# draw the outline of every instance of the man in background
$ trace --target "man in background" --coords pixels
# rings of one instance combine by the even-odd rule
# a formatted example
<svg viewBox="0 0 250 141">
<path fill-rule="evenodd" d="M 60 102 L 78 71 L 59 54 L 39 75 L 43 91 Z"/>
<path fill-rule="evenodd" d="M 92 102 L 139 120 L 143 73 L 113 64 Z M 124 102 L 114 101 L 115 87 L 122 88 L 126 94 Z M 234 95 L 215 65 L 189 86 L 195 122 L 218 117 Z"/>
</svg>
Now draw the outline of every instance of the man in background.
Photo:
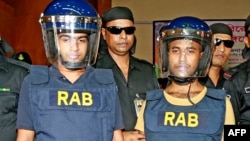
<svg viewBox="0 0 250 141">
<path fill-rule="evenodd" d="M 227 25 L 223 23 L 215 23 L 211 25 L 210 26 L 213 35 L 213 39 L 212 40 L 214 43 L 214 50 L 211 65 L 209 69 L 208 75 L 205 77 L 200 78 L 199 80 L 208 87 L 211 88 L 215 88 L 222 89 L 225 80 L 224 75 L 223 77 L 224 72 L 223 68 L 227 61 L 229 56 L 230 56 L 231 51 L 234 44 L 234 42 L 232 38 L 233 37 L 233 33 L 231 28 Z"/>
<path fill-rule="evenodd" d="M 226 71 L 224 75 L 226 79 L 225 83 L 224 84 L 224 88 L 230 96 L 231 98 L 232 105 L 234 109 L 235 117 L 237 125 L 238 124 L 250 124 L 250 59 L 248 59 L 248 60 Z M 247 59 L 248 58 L 250 57 L 250 49 L 249 51 L 250 45 L 250 15 L 246 18 L 245 25 L 245 39 L 244 37 L 245 48 L 242 53 L 243 57 Z"/>
<path fill-rule="evenodd" d="M 119 7 L 114 7 L 103 13 L 102 18 L 102 36 L 103 40 L 101 42 L 99 56 L 96 65 L 97 68 L 101 68 L 112 69 L 118 88 L 118 93 L 122 111 L 124 126 L 125 124 L 125 130 L 123 130 L 123 136 L 125 141 L 136 141 L 139 139 L 144 138 L 144 135 L 134 130 L 137 118 L 137 114 L 141 107 L 142 102 L 145 98 L 147 90 L 155 89 L 159 87 L 153 65 L 145 60 L 139 59 L 133 56 L 135 50 L 136 44 L 134 20 L 133 14 L 131 10 L 126 7 Z"/>
<path fill-rule="evenodd" d="M 245 35 L 244 39 L 245 47 L 242 52 L 242 56 L 243 58 L 248 60 L 250 57 L 250 33 L 249 29 L 250 23 L 250 15 L 246 18 L 244 27 L 245 29 Z"/>
<path fill-rule="evenodd" d="M 4 39 L 0 39 L 0 140 L 3 141 L 16 141 L 16 130 L 15 125 L 16 127 L 17 113 L 18 101 L 20 89 L 24 78 L 28 73 L 29 68 L 29 64 L 12 59 L 8 57 L 7 56 L 8 53 L 13 54 L 14 52 L 12 48 L 7 44 L 6 43 Z"/>
</svg>

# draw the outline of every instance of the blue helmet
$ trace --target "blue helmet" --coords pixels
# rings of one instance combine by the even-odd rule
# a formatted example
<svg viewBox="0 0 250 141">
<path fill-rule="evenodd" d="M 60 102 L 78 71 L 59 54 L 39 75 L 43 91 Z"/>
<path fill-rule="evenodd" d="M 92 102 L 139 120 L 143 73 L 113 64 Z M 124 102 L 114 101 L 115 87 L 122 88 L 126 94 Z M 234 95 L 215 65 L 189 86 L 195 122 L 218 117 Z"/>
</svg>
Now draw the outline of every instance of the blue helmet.
<svg viewBox="0 0 250 141">
<path fill-rule="evenodd" d="M 44 11 L 44 15 L 48 15 L 46 16 L 53 15 L 71 15 L 78 16 L 95 17 L 98 15 L 96 11 L 90 4 L 85 1 L 87 0 L 53 0 L 46 8 Z"/>
<path fill-rule="evenodd" d="M 41 25 L 42 29 L 44 43 L 47 57 L 50 63 L 54 63 L 58 58 L 66 68 L 81 68 L 91 64 L 95 63 L 98 49 L 100 34 L 101 20 L 98 14 L 94 8 L 85 0 L 53 0 L 45 9 L 41 16 L 39 21 Z M 89 42 L 88 45 L 88 51 L 84 59 L 80 62 L 64 62 L 63 58 L 61 58 L 60 53 L 60 48 L 56 36 L 62 33 L 87 33 Z"/>
<path fill-rule="evenodd" d="M 169 63 L 168 52 L 169 43 L 175 40 L 180 39 L 184 39 L 191 40 L 197 42 L 202 46 L 201 50 L 203 53 L 202 57 L 199 62 L 196 72 L 189 76 L 184 76 L 187 77 L 201 77 L 206 76 L 211 61 L 213 48 L 212 41 L 212 33 L 209 27 L 205 22 L 198 18 L 190 16 L 182 16 L 184 17 L 179 17 L 171 21 L 166 25 L 162 27 L 160 31 L 159 30 L 161 36 L 159 38 L 158 36 L 160 48 L 160 56 L 159 56 L 162 75 L 162 77 L 167 77 L 173 75 L 170 70 L 169 65 Z M 173 76 L 176 77 L 180 77 L 178 76 Z"/>
</svg>

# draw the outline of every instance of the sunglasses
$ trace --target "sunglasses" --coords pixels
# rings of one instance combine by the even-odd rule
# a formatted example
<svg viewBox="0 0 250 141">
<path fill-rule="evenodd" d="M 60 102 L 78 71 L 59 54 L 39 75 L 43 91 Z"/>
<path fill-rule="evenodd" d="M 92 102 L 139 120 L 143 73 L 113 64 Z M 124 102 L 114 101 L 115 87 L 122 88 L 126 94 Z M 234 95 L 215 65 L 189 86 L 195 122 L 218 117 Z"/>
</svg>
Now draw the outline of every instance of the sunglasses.
<svg viewBox="0 0 250 141">
<path fill-rule="evenodd" d="M 216 46 L 218 46 L 223 42 L 225 47 L 230 48 L 232 48 L 234 44 L 234 41 L 230 40 L 223 40 L 216 38 L 215 38 L 214 42 Z"/>
<path fill-rule="evenodd" d="M 136 28 L 132 26 L 128 27 L 123 27 L 115 26 L 111 26 L 109 27 L 105 27 L 106 31 L 107 30 L 112 34 L 119 34 L 124 30 L 127 35 L 135 34 L 134 33 Z"/>
</svg>

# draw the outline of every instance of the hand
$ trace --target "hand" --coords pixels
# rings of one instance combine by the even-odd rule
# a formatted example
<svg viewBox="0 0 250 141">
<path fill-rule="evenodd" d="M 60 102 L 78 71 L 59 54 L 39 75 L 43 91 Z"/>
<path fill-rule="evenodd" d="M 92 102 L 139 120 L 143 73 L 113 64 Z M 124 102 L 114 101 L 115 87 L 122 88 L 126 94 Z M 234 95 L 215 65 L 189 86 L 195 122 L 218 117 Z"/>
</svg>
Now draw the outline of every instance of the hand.
<svg viewBox="0 0 250 141">
<path fill-rule="evenodd" d="M 141 132 L 137 131 L 124 131 L 122 132 L 124 140 L 125 141 L 146 141 L 145 135 Z"/>
</svg>

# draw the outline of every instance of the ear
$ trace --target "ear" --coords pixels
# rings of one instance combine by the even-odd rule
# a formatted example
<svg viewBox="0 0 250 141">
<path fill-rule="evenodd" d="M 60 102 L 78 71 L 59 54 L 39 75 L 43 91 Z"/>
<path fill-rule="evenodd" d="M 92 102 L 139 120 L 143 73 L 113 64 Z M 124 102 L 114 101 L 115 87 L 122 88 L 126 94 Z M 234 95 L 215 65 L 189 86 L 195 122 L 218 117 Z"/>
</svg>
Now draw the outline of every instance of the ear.
<svg viewBox="0 0 250 141">
<path fill-rule="evenodd" d="M 106 30 L 103 28 L 101 28 L 101 33 L 103 37 L 104 40 L 106 40 Z"/>
<path fill-rule="evenodd" d="M 203 54 L 203 52 L 200 52 L 200 60 L 202 58 Z"/>
<path fill-rule="evenodd" d="M 246 46 L 246 47 L 250 48 L 250 44 L 247 36 L 244 37 L 244 42 Z"/>
</svg>

